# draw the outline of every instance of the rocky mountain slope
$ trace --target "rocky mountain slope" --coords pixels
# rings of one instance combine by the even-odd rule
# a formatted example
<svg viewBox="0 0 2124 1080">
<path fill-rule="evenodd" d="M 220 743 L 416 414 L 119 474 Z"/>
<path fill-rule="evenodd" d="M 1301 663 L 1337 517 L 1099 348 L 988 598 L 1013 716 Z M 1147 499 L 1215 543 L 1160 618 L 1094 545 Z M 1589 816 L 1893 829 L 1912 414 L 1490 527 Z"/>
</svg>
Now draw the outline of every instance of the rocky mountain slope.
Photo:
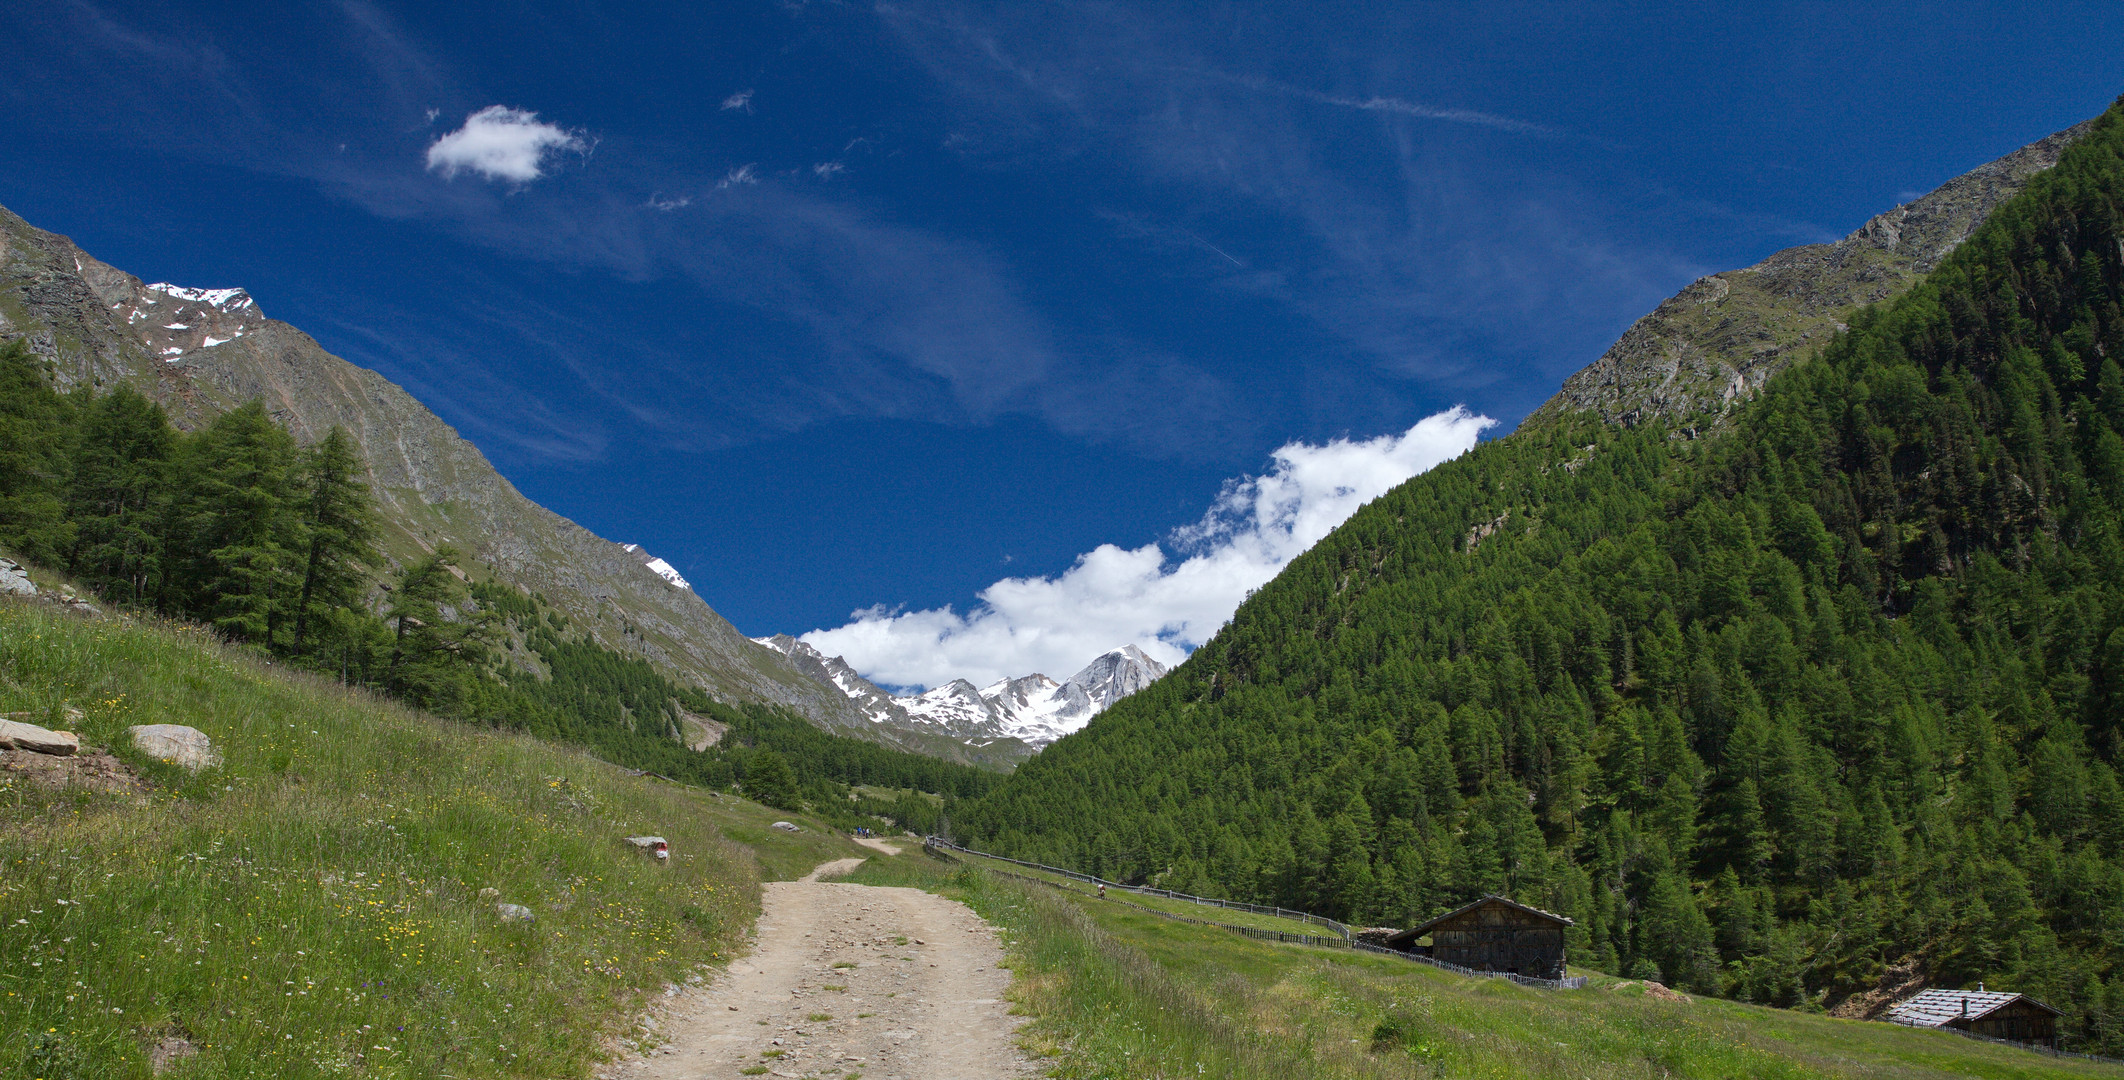
<svg viewBox="0 0 2124 1080">
<path fill-rule="evenodd" d="M 876 725 L 934 734 L 1021 758 L 1084 726 L 1095 715 L 1164 675 L 1167 669 L 1132 644 L 1107 652 L 1061 684 L 1042 673 L 1001 680 L 980 689 L 962 678 L 917 695 L 894 696 L 864 678 L 841 657 L 827 657 L 808 644 L 787 634 L 756 640 L 789 656 L 799 669 L 840 690 Z"/>
<path fill-rule="evenodd" d="M 1785 248 L 1752 267 L 1704 276 L 1639 320 L 1598 360 L 1569 378 L 1558 393 L 1523 423 L 1524 429 L 1538 429 L 1566 416 L 1590 414 L 1606 422 L 1632 426 L 1649 420 L 1722 419 L 1734 404 L 1753 395 L 1771 375 L 1810 356 L 1841 328 L 1853 309 L 1901 295 L 1966 239 L 1998 205 L 2019 192 L 2030 177 L 2055 165 L 2061 152 L 2088 132 L 2091 121 L 2066 129 L 1951 180 L 1926 195 L 1876 216 L 1840 242 Z"/>
<path fill-rule="evenodd" d="M 799 671 L 785 655 L 751 642 L 698 598 L 669 565 L 636 547 L 607 541 L 522 496 L 475 448 L 413 397 L 378 374 L 334 357 L 301 330 L 269 318 L 243 289 L 198 289 L 144 282 L 88 255 L 66 238 L 34 227 L 0 208 L 0 340 L 26 337 L 33 352 L 49 360 L 60 389 L 129 384 L 163 404 L 179 427 L 196 427 L 223 411 L 257 397 L 302 442 L 316 441 L 337 424 L 359 441 L 384 521 L 383 548 L 396 560 L 449 543 L 462 553 L 468 571 L 538 592 L 609 647 L 645 656 L 679 680 L 724 699 L 787 706 L 824 727 L 967 761 L 967 753 L 954 745 L 880 729 L 843 695 Z"/>
</svg>

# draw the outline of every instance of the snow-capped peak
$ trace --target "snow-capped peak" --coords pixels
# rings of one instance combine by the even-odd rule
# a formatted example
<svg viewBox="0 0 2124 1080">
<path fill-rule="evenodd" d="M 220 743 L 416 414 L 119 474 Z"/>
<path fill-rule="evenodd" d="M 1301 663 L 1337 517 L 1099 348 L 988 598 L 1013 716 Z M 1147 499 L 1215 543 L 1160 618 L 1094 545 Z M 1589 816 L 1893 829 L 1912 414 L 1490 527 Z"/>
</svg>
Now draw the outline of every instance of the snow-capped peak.
<svg viewBox="0 0 2124 1080">
<path fill-rule="evenodd" d="M 753 640 L 788 655 L 801 669 L 846 694 L 874 723 L 937 732 L 968 741 L 1016 738 L 1038 749 L 1083 727 L 1096 714 L 1163 675 L 1167 669 L 1131 644 L 1102 655 L 1062 684 L 1043 674 L 1003 679 L 978 689 L 962 678 L 912 695 L 890 695 L 863 677 L 841 657 L 826 657 L 808 644 L 785 634 Z"/>
<path fill-rule="evenodd" d="M 652 555 L 636 544 L 629 543 L 620 545 L 624 550 L 635 555 L 648 569 L 674 586 L 691 591 L 690 584 L 664 559 Z"/>
<path fill-rule="evenodd" d="M 154 283 L 146 286 L 147 290 L 159 293 L 181 300 L 205 303 L 213 307 L 234 310 L 249 306 L 253 302 L 244 289 L 238 288 L 212 289 L 197 289 L 178 286 L 168 283 Z M 241 297 L 241 303 L 230 305 Z"/>
<path fill-rule="evenodd" d="M 150 353 L 172 363 L 181 362 L 193 352 L 227 344 L 261 328 L 266 321 L 249 294 L 241 288 L 195 289 L 163 282 L 145 285 L 111 304 L 110 308 L 140 340 Z"/>
</svg>

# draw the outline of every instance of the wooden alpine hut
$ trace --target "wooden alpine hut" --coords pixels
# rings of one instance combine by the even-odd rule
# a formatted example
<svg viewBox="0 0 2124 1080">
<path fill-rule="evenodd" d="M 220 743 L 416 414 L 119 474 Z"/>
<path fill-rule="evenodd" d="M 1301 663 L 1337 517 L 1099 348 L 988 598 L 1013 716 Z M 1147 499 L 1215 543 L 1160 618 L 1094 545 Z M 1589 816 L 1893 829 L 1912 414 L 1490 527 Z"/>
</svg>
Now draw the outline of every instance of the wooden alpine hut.
<svg viewBox="0 0 2124 1080">
<path fill-rule="evenodd" d="M 1883 1019 L 1906 1026 L 1956 1029 L 1995 1039 L 2056 1048 L 2056 1010 L 2020 993 L 1986 992 L 1981 983 L 1976 991 L 1928 989 L 1889 1008 Z"/>
<path fill-rule="evenodd" d="M 1384 939 L 1388 948 L 1422 955 L 1477 971 L 1507 972 L 1534 978 L 1559 979 L 1566 977 L 1565 932 L 1573 920 L 1490 894 L 1453 911 Z M 1417 944 L 1426 935 L 1432 940 L 1428 947 Z"/>
</svg>

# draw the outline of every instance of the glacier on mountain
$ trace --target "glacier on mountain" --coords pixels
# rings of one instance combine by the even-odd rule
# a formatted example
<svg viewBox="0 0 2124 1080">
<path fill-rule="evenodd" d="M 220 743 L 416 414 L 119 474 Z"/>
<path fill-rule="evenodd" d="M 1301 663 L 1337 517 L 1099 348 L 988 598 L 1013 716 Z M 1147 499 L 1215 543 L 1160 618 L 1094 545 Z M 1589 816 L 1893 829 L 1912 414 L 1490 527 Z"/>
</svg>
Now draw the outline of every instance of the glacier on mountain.
<svg viewBox="0 0 2124 1080">
<path fill-rule="evenodd" d="M 874 723 L 941 734 L 976 745 L 1013 737 L 1037 749 L 1082 728 L 1098 713 L 1166 673 L 1166 668 L 1132 644 L 1104 653 L 1063 683 L 1039 673 L 1000 681 L 979 689 L 961 678 L 916 695 L 892 695 L 865 678 L 841 657 L 828 657 L 806 643 L 786 634 L 753 640 L 787 655 L 802 671 L 841 690 Z"/>
</svg>

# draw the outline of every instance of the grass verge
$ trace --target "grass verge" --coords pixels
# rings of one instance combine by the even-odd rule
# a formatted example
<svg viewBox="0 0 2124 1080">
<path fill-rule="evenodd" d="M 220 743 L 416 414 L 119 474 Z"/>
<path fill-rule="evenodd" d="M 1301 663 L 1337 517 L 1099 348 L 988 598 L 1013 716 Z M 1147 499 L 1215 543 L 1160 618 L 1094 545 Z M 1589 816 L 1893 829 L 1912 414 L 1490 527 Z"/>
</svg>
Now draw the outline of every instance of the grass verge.
<svg viewBox="0 0 2124 1080">
<path fill-rule="evenodd" d="M 913 851 L 898 858 L 875 858 L 844 880 L 926 888 L 959 898 L 1005 931 L 1018 1009 L 1036 1017 L 1021 1033 L 1027 1049 L 1046 1056 L 1053 1075 L 1062 1078 L 1207 1076 L 1251 1080 L 1290 1080 L 1295 1077 L 1382 1078 L 1769 1078 L 2124 1077 L 2124 1067 L 2053 1058 L 1942 1034 L 1712 1000 L 1670 1001 L 1645 996 L 1642 985 L 1598 976 L 1586 991 L 1545 991 L 1460 976 L 1376 954 L 1266 943 L 1214 928 L 1190 925 L 1078 894 L 1002 879 L 964 863 L 944 863 Z"/>
<path fill-rule="evenodd" d="M 639 777 L 548 743 L 451 724 L 244 656 L 193 630 L 110 619 L 87 621 L 34 604 L 0 603 L 0 711 L 80 709 L 83 744 L 108 746 L 156 784 L 148 797 L 45 792 L 18 781 L 0 789 L 0 1076 L 146 1077 L 157 1045 L 175 1077 L 579 1076 L 628 1030 L 638 994 L 725 959 L 757 912 L 758 882 L 858 850 L 798 816 Z M 207 732 L 226 761 L 196 776 L 132 751 L 128 725 L 178 722 Z M 667 836 L 675 857 L 660 867 L 620 840 L 638 832 Z M 502 921 L 497 903 L 527 907 L 532 921 Z M 807 826 L 797 835 L 766 828 L 782 817 Z"/>
</svg>

